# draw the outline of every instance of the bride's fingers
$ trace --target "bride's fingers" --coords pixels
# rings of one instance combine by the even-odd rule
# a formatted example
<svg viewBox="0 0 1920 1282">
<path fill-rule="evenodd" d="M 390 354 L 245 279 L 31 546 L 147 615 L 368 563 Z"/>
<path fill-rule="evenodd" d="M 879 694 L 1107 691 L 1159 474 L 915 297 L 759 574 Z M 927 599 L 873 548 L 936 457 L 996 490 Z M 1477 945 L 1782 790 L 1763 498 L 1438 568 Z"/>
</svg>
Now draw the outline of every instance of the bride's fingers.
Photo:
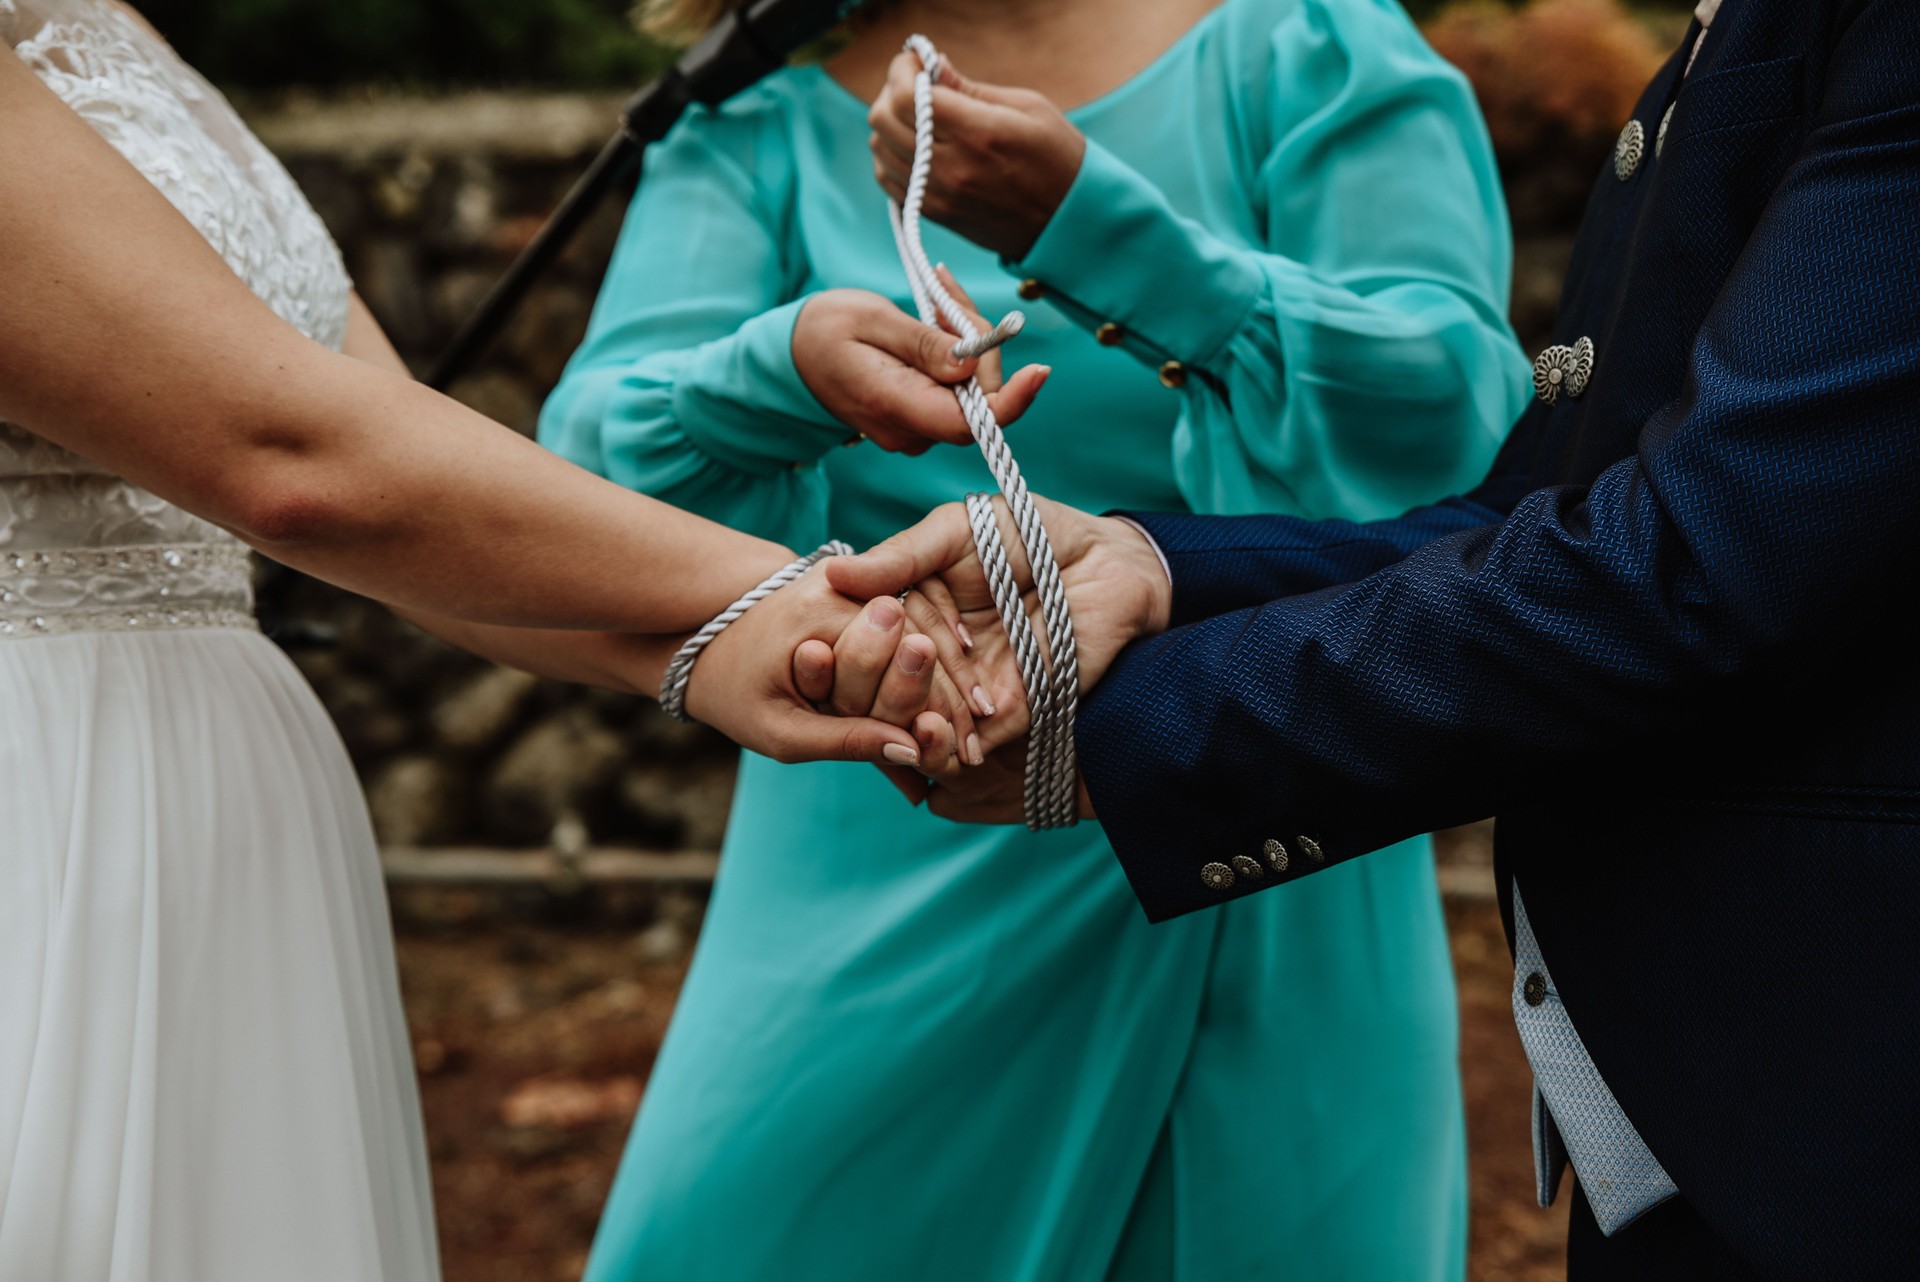
<svg viewBox="0 0 1920 1282">
<path fill-rule="evenodd" d="M 908 594 L 905 604 L 908 617 L 913 627 L 926 636 L 934 647 L 940 665 L 963 701 L 964 706 L 980 717 L 991 716 L 995 710 L 995 702 L 986 690 L 977 668 L 968 655 L 954 621 L 947 618 L 921 589 Z"/>
<path fill-rule="evenodd" d="M 834 646 L 834 686 L 827 702 L 834 712 L 843 716 L 867 716 L 885 675 L 894 662 L 905 627 L 905 615 L 897 598 L 879 595 L 865 605 L 859 616 L 847 625 Z"/>
<path fill-rule="evenodd" d="M 767 746 L 761 750 L 778 761 L 793 762 L 836 760 L 869 762 L 878 765 L 917 766 L 921 759 L 916 736 L 901 728 L 863 717 L 834 717 L 809 710 L 789 702 L 778 713 L 766 737 Z"/>
<path fill-rule="evenodd" d="M 933 687 L 928 704 L 928 710 L 939 714 L 951 724 L 959 749 L 966 753 L 969 761 L 981 756 L 980 737 L 974 714 L 952 676 L 945 668 L 935 667 Z"/>
<path fill-rule="evenodd" d="M 810 639 L 799 646 L 794 654 L 792 675 L 796 689 L 802 698 L 816 705 L 826 704 L 832 696 L 834 677 L 834 655 L 831 645 L 816 639 Z"/>
<path fill-rule="evenodd" d="M 937 578 L 926 580 L 914 586 L 913 592 L 924 596 L 960 641 L 963 650 L 971 652 L 975 644 L 973 636 L 962 618 L 962 612 L 951 591 L 943 581 Z"/>
</svg>

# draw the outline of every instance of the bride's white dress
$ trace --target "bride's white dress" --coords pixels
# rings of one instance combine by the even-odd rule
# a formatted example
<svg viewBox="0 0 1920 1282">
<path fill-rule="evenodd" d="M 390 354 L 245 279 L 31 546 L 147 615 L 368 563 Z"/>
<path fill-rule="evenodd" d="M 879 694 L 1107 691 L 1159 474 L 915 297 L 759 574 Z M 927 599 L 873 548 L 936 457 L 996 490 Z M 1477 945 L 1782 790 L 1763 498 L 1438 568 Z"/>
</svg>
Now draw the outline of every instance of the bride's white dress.
<svg viewBox="0 0 1920 1282">
<path fill-rule="evenodd" d="M 21 430 L 0 423 L 0 1278 L 8 1282 L 425 1282 L 438 1276 L 424 1146 L 376 853 L 358 787 L 334 729 L 295 669 L 253 626 L 246 550 L 223 531 Z M 335 248 L 291 181 L 215 93 L 142 24 L 109 0 L 0 0 L 0 38 L 172 201 L 276 312 L 317 341 L 339 344 L 350 289 Z"/>
</svg>

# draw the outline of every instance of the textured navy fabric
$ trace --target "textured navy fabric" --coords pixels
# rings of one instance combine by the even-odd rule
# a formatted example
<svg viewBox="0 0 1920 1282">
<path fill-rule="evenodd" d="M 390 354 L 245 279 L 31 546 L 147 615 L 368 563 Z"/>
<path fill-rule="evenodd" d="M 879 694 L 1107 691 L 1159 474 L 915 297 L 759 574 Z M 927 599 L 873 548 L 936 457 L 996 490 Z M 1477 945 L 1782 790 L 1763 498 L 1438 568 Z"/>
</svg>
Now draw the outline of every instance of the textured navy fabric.
<svg viewBox="0 0 1920 1282">
<path fill-rule="evenodd" d="M 1519 878 L 1557 990 L 1607 1083 L 1701 1222 L 1762 1277 L 1866 1279 L 1915 1276 L 1920 1238 L 1920 604 L 1920 0 L 1742 0 L 1723 9 L 1685 80 L 1683 50 L 1659 74 L 1634 112 L 1650 139 L 1671 105 L 1666 143 L 1623 183 L 1608 162 L 1589 202 L 1552 341 L 1592 340 L 1598 357 L 1587 389 L 1522 416 L 1486 483 L 1463 498 L 1374 525 L 1139 515 L 1173 566 L 1177 628 L 1127 651 L 1082 709 L 1078 746 L 1092 797 L 1143 905 L 1156 921 L 1266 889 L 1419 832 L 1496 813 L 1501 876 Z M 1292 853 L 1285 870 L 1210 890 L 1200 866 L 1263 853 L 1274 838 Z"/>
</svg>

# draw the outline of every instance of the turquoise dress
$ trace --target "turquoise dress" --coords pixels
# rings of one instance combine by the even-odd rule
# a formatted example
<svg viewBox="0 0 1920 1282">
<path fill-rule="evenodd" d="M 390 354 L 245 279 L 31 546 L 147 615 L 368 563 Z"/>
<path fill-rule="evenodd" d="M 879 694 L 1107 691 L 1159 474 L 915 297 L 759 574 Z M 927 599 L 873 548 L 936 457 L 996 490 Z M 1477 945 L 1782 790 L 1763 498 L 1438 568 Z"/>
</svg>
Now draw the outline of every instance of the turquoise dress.
<svg viewBox="0 0 1920 1282">
<path fill-rule="evenodd" d="M 1395 1282 L 1459 1278 L 1464 1267 L 1465 1163 L 1453 982 L 1427 843 L 1417 841 L 1285 889 L 1149 927 L 1097 823 L 1049 833 L 953 826 L 908 806 L 869 766 L 783 765 L 748 755 L 698 951 L 590 1258 L 589 1281 L 982 1282 L 1284 1278 Z M 1025 261 L 1011 264 L 932 226 L 926 241 L 993 317 L 1020 305 L 1030 317 L 1008 360 L 1051 364 L 1052 382 L 1009 438 L 1034 489 L 1082 507 L 1383 517 L 1477 481 L 1525 396 L 1526 367 L 1504 319 L 1511 249 L 1491 150 L 1467 85 L 1428 49 L 1393 0 L 1227 0 L 1131 82 L 1070 114 L 1089 144 L 1072 191 Z M 832 536 L 869 544 L 990 481 L 976 450 L 943 446 L 917 459 L 853 447 L 794 372 L 789 337 L 801 301 L 823 287 L 860 286 L 910 305 L 867 150 L 866 107 L 816 67 L 792 67 L 716 111 L 695 112 L 651 157 L 586 338 L 542 415 L 543 442 L 613 480 L 800 549 Z"/>
</svg>

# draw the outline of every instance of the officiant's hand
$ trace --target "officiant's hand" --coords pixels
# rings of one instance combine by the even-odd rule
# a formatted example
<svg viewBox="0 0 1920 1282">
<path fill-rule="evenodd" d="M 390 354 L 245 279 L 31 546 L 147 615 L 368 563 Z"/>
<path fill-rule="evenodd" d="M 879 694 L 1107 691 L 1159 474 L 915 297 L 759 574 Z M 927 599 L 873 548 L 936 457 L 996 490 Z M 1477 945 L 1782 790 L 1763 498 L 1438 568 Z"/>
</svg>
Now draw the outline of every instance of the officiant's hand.
<svg viewBox="0 0 1920 1282">
<path fill-rule="evenodd" d="M 815 294 L 803 305 L 793 327 L 792 352 L 797 372 L 822 407 L 851 429 L 850 444 L 864 437 L 885 450 L 917 456 L 938 443 L 971 444 L 970 431 L 950 386 L 977 374 L 992 410 L 1003 426 L 1016 421 L 1030 406 L 1050 372 L 1046 366 L 1029 365 L 1004 380 L 998 349 L 975 361 L 955 362 L 950 355 L 955 336 L 922 323 L 887 299 L 864 290 L 838 289 Z"/>
<path fill-rule="evenodd" d="M 1045 95 L 1032 90 L 991 85 L 965 78 L 948 62 L 933 89 L 934 139 L 931 170 L 922 209 L 926 217 L 1011 260 L 1023 259 L 1060 206 L 1079 171 L 1086 149 L 1085 137 Z M 894 57 L 886 83 L 868 113 L 876 181 L 897 201 L 904 201 L 915 145 L 914 81 L 921 66 L 917 55 L 908 50 Z"/>
<path fill-rule="evenodd" d="M 967 655 L 998 711 L 980 729 L 982 747 L 991 758 L 986 768 L 924 768 L 918 773 L 941 785 L 928 797 L 936 813 L 977 822 L 1014 822 L 1020 818 L 1017 760 L 1011 769 L 1002 749 L 1023 753 L 1028 719 L 1023 683 L 976 551 L 963 503 L 937 508 L 927 519 L 856 558 L 837 558 L 826 565 L 829 583 L 850 597 L 877 597 L 916 583 L 926 614 L 921 626 L 933 633 L 943 618 L 974 643 Z M 1158 555 L 1138 529 L 1124 521 L 1091 515 L 1041 498 L 1035 498 L 1051 539 L 1074 621 L 1083 693 L 1097 683 L 1121 648 L 1135 638 L 1164 631 L 1171 611 L 1171 588 Z M 1030 573 L 1018 535 L 1000 500 L 995 503 L 1011 567 L 1038 627 Z M 803 679 L 799 688 L 818 697 L 821 677 Z M 898 770 L 888 772 L 900 784 L 905 776 Z"/>
<path fill-rule="evenodd" d="M 821 564 L 747 611 L 713 641 L 694 667 L 687 694 L 687 712 L 754 751 L 781 761 L 858 760 L 944 774 L 958 768 L 962 752 L 980 756 L 976 718 L 963 693 L 980 686 L 978 669 L 946 621 L 914 604 L 913 612 L 936 624 L 937 637 L 919 629 L 899 599 L 888 594 L 860 605 L 831 589 Z M 799 678 L 809 675 L 806 658 L 820 653 L 841 678 L 836 689 L 831 675 L 818 699 L 800 689 Z"/>
</svg>

